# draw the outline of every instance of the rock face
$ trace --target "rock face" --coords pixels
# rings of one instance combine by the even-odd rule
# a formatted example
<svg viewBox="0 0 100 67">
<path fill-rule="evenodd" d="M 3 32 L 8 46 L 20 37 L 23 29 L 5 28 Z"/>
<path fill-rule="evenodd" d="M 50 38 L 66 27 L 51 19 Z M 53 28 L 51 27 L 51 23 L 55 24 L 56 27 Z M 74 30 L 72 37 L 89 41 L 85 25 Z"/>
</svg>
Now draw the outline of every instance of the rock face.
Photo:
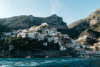
<svg viewBox="0 0 100 67">
<path fill-rule="evenodd" d="M 0 32 L 2 32 L 5 27 L 5 26 L 0 24 Z"/>
<path fill-rule="evenodd" d="M 78 38 L 81 33 L 85 30 L 92 26 L 95 26 L 98 22 L 99 24 L 100 18 L 100 9 L 98 9 L 93 13 L 89 15 L 89 16 L 84 19 L 79 20 L 73 23 L 68 26 L 69 30 L 69 34 L 72 33 L 74 33 L 69 36 L 73 38 Z"/>
<path fill-rule="evenodd" d="M 1 19 L 1 22 L 3 25 L 7 26 L 6 30 L 8 30 L 7 28 L 9 28 L 9 30 L 12 30 L 12 29 L 24 29 L 24 28 L 28 28 L 32 26 L 39 26 L 41 23 L 44 23 L 44 22 L 48 23 L 51 27 L 56 28 L 59 31 L 63 33 L 66 33 L 67 30 L 68 30 L 67 24 L 65 22 L 64 23 L 62 17 L 58 17 L 56 14 L 54 14 L 50 16 L 45 18 L 42 17 L 34 17 L 34 16 L 30 15 L 29 16 L 18 16 L 18 17 L 12 17 L 12 18 L 9 18 L 6 20 L 6 19 Z M 5 20 L 5 21 L 2 21 L 2 20 Z M 12 19 L 11 21 L 10 19 Z M 7 23 L 8 21 L 9 23 Z M 10 20 L 10 21 L 9 20 Z M 3 23 L 2 22 L 3 22 Z M 61 31 L 60 30 L 61 30 Z"/>
</svg>

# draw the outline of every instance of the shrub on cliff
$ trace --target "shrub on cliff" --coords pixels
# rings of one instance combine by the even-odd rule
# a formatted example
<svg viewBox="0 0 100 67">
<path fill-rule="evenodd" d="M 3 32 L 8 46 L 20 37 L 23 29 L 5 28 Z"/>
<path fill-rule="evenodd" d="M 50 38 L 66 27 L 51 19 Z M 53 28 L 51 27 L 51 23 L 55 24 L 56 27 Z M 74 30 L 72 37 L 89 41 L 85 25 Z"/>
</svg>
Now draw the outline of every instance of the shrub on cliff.
<svg viewBox="0 0 100 67">
<path fill-rule="evenodd" d="M 46 41 L 39 41 L 36 39 L 24 38 L 18 37 L 20 38 L 14 37 L 9 37 L 11 38 L 7 38 L 7 39 L 3 41 L 3 45 L 4 49 L 8 49 L 10 44 L 11 45 L 12 45 L 16 48 L 14 49 L 19 49 L 20 48 L 22 50 L 30 50 L 35 49 L 48 50 L 50 47 L 50 50 L 59 50 L 59 44 L 55 44 L 52 42 L 53 43 L 48 43 L 48 44 L 47 48 L 46 46 L 43 46 L 43 43 Z"/>
<path fill-rule="evenodd" d="M 85 42 L 85 44 L 90 45 L 92 45 L 97 42 L 96 40 L 89 37 L 88 36 Z"/>
</svg>

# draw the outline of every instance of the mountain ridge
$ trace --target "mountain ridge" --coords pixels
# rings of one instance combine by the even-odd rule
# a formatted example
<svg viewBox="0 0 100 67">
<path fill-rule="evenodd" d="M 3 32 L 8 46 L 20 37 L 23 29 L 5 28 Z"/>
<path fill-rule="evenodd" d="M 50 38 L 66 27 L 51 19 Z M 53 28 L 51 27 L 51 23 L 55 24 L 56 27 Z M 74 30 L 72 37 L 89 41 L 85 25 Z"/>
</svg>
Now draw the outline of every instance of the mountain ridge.
<svg viewBox="0 0 100 67">
<path fill-rule="evenodd" d="M 88 28 L 92 26 L 93 26 L 99 22 L 100 22 L 100 8 L 98 9 L 87 17 L 83 19 L 81 19 L 69 25 L 68 24 L 69 32 L 69 33 L 73 33 L 73 34 L 70 35 L 70 37 L 74 38 L 78 38 L 81 33 Z M 74 33 L 72 32 L 76 32 Z"/>
<path fill-rule="evenodd" d="M 36 17 L 31 15 L 27 16 L 27 15 L 16 16 L 8 18 L 0 19 L 0 24 L 4 26 L 6 26 L 5 29 L 5 31 L 7 31 L 15 29 L 20 29 L 18 28 L 23 29 L 28 28 L 32 26 L 37 26 L 41 24 L 42 23 L 46 22 L 52 27 L 57 28 L 55 29 L 60 30 L 64 33 L 66 33 L 67 29 L 68 29 L 67 25 L 68 24 L 64 22 L 62 17 L 60 17 L 55 14 L 52 15 L 47 17 Z M 62 31 L 63 30 L 65 31 Z"/>
</svg>

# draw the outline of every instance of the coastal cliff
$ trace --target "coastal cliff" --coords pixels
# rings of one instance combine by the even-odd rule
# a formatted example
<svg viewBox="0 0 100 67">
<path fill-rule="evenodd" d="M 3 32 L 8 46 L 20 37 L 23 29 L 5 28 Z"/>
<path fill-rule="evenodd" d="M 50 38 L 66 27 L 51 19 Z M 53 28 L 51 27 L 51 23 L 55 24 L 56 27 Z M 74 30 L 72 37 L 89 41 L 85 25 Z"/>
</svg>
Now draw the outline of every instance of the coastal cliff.
<svg viewBox="0 0 100 67">
<path fill-rule="evenodd" d="M 35 57 L 47 57 L 45 56 L 52 57 L 56 57 L 65 56 L 69 55 L 67 48 L 67 44 L 69 44 L 73 45 L 72 41 L 71 40 L 67 34 L 63 34 L 59 32 L 58 32 L 56 28 L 52 28 L 52 26 L 50 26 L 50 25 L 46 23 L 42 23 L 41 25 L 37 26 L 33 26 L 27 29 L 26 27 L 26 29 L 14 30 L 11 32 L 5 32 L 1 33 L 0 42 L 0 53 L 1 51 L 0 57 L 15 57 L 19 58 L 22 57 L 24 58 L 28 56 Z M 63 54 L 64 52 L 64 56 Z"/>
</svg>

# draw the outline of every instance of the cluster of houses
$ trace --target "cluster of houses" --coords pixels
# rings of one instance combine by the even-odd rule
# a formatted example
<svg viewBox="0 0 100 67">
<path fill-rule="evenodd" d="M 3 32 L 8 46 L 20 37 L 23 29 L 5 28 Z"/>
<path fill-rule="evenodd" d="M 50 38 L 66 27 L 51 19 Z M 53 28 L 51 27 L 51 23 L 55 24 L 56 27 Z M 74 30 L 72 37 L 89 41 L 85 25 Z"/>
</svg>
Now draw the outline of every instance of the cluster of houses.
<svg viewBox="0 0 100 67">
<path fill-rule="evenodd" d="M 81 40 L 84 42 L 85 40 L 86 42 L 87 37 L 91 38 L 92 39 L 96 39 L 94 40 L 98 43 L 94 43 L 92 47 L 92 45 L 87 45 L 88 49 L 92 49 L 90 50 L 85 50 L 85 53 L 90 54 L 92 54 L 92 56 L 96 56 L 96 55 L 100 56 L 100 38 L 93 38 L 87 35 L 84 35 L 84 36 L 78 39 L 77 38 L 77 42 Z M 82 41 L 81 44 L 83 45 Z M 97 48 L 97 49 L 96 50 L 96 48 Z"/>
<path fill-rule="evenodd" d="M 10 32 L 1 32 L 0 38 L 1 40 L 6 39 L 9 37 L 15 37 L 15 35 L 22 31 L 21 29 L 19 30 L 14 30 Z"/>
<path fill-rule="evenodd" d="M 71 41 L 71 40 L 67 34 L 61 34 L 60 32 L 56 32 L 58 31 L 54 28 L 51 28 L 47 23 L 43 23 L 39 26 L 34 26 L 28 29 L 21 30 L 23 31 L 19 33 L 18 32 L 17 37 L 24 37 L 22 38 L 28 37 L 34 39 L 38 39 L 38 41 L 48 40 L 44 42 L 43 45 L 46 46 L 48 45 L 48 42 L 59 43 L 60 49 L 61 51 L 66 50 L 65 42 L 66 43 L 70 43 Z"/>
<path fill-rule="evenodd" d="M 43 45 L 43 46 L 47 46 L 48 44 L 48 42 L 52 42 L 56 44 L 57 42 L 59 44 L 60 48 L 61 51 L 65 51 L 69 48 L 72 48 L 74 50 L 69 50 L 69 52 L 71 52 L 75 53 L 80 56 L 87 56 L 87 55 L 95 53 L 100 54 L 99 50 L 97 53 L 96 51 L 94 52 L 90 50 L 86 50 L 89 48 L 87 45 L 82 45 L 78 44 L 75 40 L 71 39 L 67 34 L 62 34 L 55 29 L 56 28 L 51 28 L 47 23 L 43 23 L 39 26 L 34 26 L 28 29 L 21 30 L 17 30 L 16 32 L 16 30 L 12 32 L 7 32 L 6 34 L 4 31 L 2 36 L 1 34 L 1 39 L 6 39 L 8 37 L 16 37 L 14 36 L 19 37 L 26 38 L 27 37 L 33 39 L 37 39 L 39 41 L 44 41 L 44 42 Z M 15 46 L 10 45 L 9 47 L 9 51 L 15 48 L 13 47 Z M 43 40 L 47 40 L 45 41 Z"/>
</svg>

